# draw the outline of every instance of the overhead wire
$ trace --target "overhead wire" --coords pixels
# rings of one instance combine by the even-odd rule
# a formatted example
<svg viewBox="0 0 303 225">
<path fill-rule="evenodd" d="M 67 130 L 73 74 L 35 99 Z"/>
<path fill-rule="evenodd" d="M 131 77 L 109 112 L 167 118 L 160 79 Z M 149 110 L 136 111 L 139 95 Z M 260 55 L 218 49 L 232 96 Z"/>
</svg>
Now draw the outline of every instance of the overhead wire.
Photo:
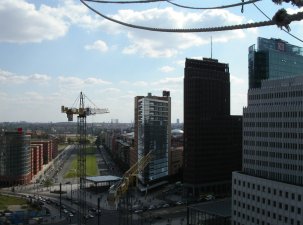
<svg viewBox="0 0 303 225">
<path fill-rule="evenodd" d="M 291 36 L 299 41 L 303 42 L 303 40 L 302 40 L 296 36 L 292 34 L 284 28 L 281 28 L 282 30 Z M 269 20 L 271 20 L 271 18 L 266 15 L 254 2 L 253 4 L 265 17 Z"/>
<path fill-rule="evenodd" d="M 228 5 L 225 5 L 213 7 L 194 7 L 182 5 L 175 3 L 170 0 L 167 0 L 165 1 L 175 6 L 188 9 L 202 10 L 217 9 L 222 9 L 234 7 L 238 6 L 242 6 L 247 4 L 251 4 L 257 2 L 262 0 L 251 0 L 244 2 L 237 3 Z"/>
<path fill-rule="evenodd" d="M 266 26 L 275 25 L 282 28 L 284 25 L 288 30 L 289 28 L 289 24 L 293 21 L 303 20 L 303 12 L 300 12 L 296 14 L 290 15 L 289 15 L 282 10 L 278 11 L 272 20 L 259 22 L 235 25 L 215 27 L 203 28 L 196 28 L 180 29 L 158 28 L 143 26 L 127 23 L 107 16 L 103 14 L 87 4 L 86 1 L 92 1 L 90 0 L 80 0 L 85 6 L 94 12 L 98 15 L 108 20 L 124 26 L 138 29 L 159 32 L 182 33 L 206 32 L 212 32 L 232 30 L 243 29 Z"/>
<path fill-rule="evenodd" d="M 84 1 L 93 2 L 99 3 L 114 4 L 130 4 L 145 3 L 149 3 L 158 2 L 167 1 L 165 0 L 142 0 L 126 1 L 114 1 L 98 0 L 86 0 Z"/>
</svg>

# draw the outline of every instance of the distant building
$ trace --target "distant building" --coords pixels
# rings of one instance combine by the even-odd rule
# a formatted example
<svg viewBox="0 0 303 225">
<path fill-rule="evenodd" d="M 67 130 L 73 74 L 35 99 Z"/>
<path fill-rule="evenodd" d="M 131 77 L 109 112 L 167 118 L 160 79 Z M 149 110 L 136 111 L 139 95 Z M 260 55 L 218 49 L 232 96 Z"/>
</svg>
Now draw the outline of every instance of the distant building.
<svg viewBox="0 0 303 225">
<path fill-rule="evenodd" d="M 135 150 L 137 153 L 139 160 L 150 151 L 153 151 L 152 155 L 152 159 L 148 166 L 145 169 L 143 173 L 139 174 L 139 179 L 142 185 L 151 187 L 158 184 L 168 176 L 169 170 L 169 157 L 171 129 L 171 102 L 170 93 L 167 91 L 163 91 L 163 96 L 154 96 L 150 93 L 146 96 L 139 96 L 135 97 L 135 133 L 134 138 Z"/>
<path fill-rule="evenodd" d="M 131 159 L 130 161 L 131 151 L 134 146 L 134 132 L 130 132 L 132 133 L 124 133 L 118 136 L 116 140 L 117 144 L 117 151 L 115 156 L 113 157 L 116 158 L 119 164 L 123 171 L 125 171 L 129 169 L 130 167 Z"/>
<path fill-rule="evenodd" d="M 252 225 L 256 224 L 285 225 L 299 225 L 303 224 L 303 135 L 303 76 L 290 78 L 271 80 L 265 80 L 261 82 L 261 87 L 248 90 L 248 104 L 243 111 L 243 168 L 241 172 L 233 172 L 232 205 L 232 224 L 239 224 Z"/>
<path fill-rule="evenodd" d="M 170 170 L 169 175 L 175 176 L 176 175 L 180 176 L 181 179 L 181 171 L 183 167 L 183 144 L 184 140 L 183 137 L 184 133 L 183 130 L 177 129 L 175 129 L 171 131 L 171 139 L 170 158 L 171 158 L 169 166 Z"/>
<path fill-rule="evenodd" d="M 41 169 L 42 171 L 43 165 L 43 144 L 32 144 L 30 145 L 31 151 L 31 168 L 32 176 L 36 175 Z"/>
<path fill-rule="evenodd" d="M 280 39 L 275 39 L 273 38 L 269 39 L 258 37 L 257 48 L 253 45 L 249 47 L 248 61 L 249 67 L 249 88 L 260 88 L 262 80 L 270 79 L 274 79 L 286 77 L 291 77 L 295 76 L 302 75 L 303 67 L 303 48 L 298 46 L 292 45 Z"/>
<path fill-rule="evenodd" d="M 119 119 L 111 119 L 111 123 L 114 124 L 118 124 L 119 123 Z"/>
<path fill-rule="evenodd" d="M 230 116 L 230 77 L 228 64 L 220 63 L 216 60 L 203 58 L 203 60 L 193 59 L 186 59 L 185 66 L 184 89 L 184 156 L 183 169 L 184 193 L 189 196 L 199 196 L 204 193 L 208 192 L 217 193 L 228 193 L 231 189 L 231 177 L 232 171 L 237 170 L 241 167 L 242 137 L 242 116 Z"/>
<path fill-rule="evenodd" d="M 0 186 L 13 186 L 26 184 L 30 183 L 32 177 L 31 168 L 31 157 L 30 140 L 30 136 L 24 134 L 21 128 L 17 131 L 5 132 L 0 134 Z"/>
<path fill-rule="evenodd" d="M 42 146 L 43 158 L 43 164 L 45 165 L 49 163 L 52 159 L 52 141 L 48 140 L 34 140 L 30 142 L 32 143 L 30 144 L 42 144 L 43 148 Z"/>
</svg>

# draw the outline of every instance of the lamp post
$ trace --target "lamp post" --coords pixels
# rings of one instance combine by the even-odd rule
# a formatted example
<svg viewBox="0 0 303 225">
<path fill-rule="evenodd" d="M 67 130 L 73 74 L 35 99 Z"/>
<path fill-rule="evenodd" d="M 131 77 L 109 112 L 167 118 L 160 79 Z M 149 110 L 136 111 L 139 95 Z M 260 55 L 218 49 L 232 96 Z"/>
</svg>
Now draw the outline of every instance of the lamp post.
<svg viewBox="0 0 303 225">
<path fill-rule="evenodd" d="M 98 208 L 97 206 L 98 220 L 98 225 L 100 225 L 100 213 L 101 215 L 100 206 L 100 202 L 101 198 L 99 196 L 98 198 L 98 203 L 97 204 Z"/>
<path fill-rule="evenodd" d="M 71 206 L 72 204 L 72 190 L 73 192 L 72 187 L 72 183 L 70 183 L 71 185 L 71 194 L 70 192 L 71 198 Z"/>
</svg>

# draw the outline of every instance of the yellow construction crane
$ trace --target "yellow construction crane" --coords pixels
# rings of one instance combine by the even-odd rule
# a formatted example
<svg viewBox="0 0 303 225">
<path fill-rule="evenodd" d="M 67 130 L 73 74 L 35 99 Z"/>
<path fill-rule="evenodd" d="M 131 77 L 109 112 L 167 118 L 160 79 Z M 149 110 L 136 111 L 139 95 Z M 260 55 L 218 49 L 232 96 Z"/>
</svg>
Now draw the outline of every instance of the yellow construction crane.
<svg viewBox="0 0 303 225">
<path fill-rule="evenodd" d="M 73 115 L 86 116 L 94 115 L 99 114 L 109 113 L 109 110 L 105 108 L 106 109 L 94 108 L 70 108 L 62 106 L 61 107 L 61 111 L 62 113 L 66 113 L 68 120 L 69 121 L 73 121 Z"/>
<path fill-rule="evenodd" d="M 86 117 L 91 115 L 109 113 L 108 109 L 104 109 L 85 107 L 84 100 L 87 99 L 95 106 L 95 104 L 90 101 L 87 96 L 80 92 L 80 96 L 76 99 L 76 103 L 79 99 L 79 108 L 75 108 L 73 107 L 69 108 L 67 107 L 61 106 L 61 112 L 66 114 L 69 121 L 73 121 L 73 115 L 77 115 L 77 132 L 79 136 L 78 150 L 77 173 L 79 180 L 78 203 L 79 201 L 78 208 L 78 219 L 77 221 L 79 225 L 86 224 L 85 216 L 87 212 L 86 211 L 86 129 L 87 131 L 86 124 Z"/>
<path fill-rule="evenodd" d="M 149 152 L 134 164 L 130 169 L 125 172 L 121 180 L 115 184 L 110 187 L 108 197 L 108 202 L 111 204 L 116 203 L 117 200 L 127 192 L 130 185 L 133 184 L 135 178 L 137 178 L 138 174 L 147 166 L 150 161 L 152 157 L 152 152 L 154 151 L 149 151 Z"/>
</svg>

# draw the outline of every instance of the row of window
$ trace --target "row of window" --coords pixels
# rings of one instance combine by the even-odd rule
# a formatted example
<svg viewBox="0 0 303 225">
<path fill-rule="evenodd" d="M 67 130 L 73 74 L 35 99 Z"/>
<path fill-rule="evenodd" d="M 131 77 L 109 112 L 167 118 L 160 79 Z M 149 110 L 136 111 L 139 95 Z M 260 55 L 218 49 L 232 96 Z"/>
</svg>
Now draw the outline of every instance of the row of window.
<svg viewBox="0 0 303 225">
<path fill-rule="evenodd" d="M 270 223 L 266 221 L 264 221 L 258 217 L 257 216 L 255 217 L 250 214 L 247 214 L 239 212 L 234 211 L 233 214 L 233 222 L 234 220 L 233 224 L 236 225 L 248 225 L 238 222 L 237 221 L 236 215 L 240 221 L 245 219 L 248 222 L 259 225 L 276 225 L 276 223 Z M 296 220 L 292 218 L 289 219 L 289 217 L 274 213 L 270 213 L 268 210 L 267 217 L 268 218 L 272 218 L 277 221 L 282 222 L 286 223 L 285 224 L 290 222 L 291 225 L 301 225 L 301 221 L 300 220 Z M 266 215 L 265 211 L 263 210 L 261 210 L 262 215 Z M 260 213 L 260 209 L 258 207 L 259 211 Z"/>
<path fill-rule="evenodd" d="M 288 111 L 286 112 L 244 112 L 243 115 L 244 118 L 295 118 L 297 117 L 302 118 L 303 116 L 303 111 Z"/>
<path fill-rule="evenodd" d="M 275 152 L 267 151 L 263 151 L 247 149 L 244 149 L 244 156 L 257 156 L 264 157 L 275 158 L 282 159 L 293 160 L 297 160 L 299 159 L 300 161 L 303 160 L 303 155 L 301 154 L 284 153 L 273 151 Z"/>
<path fill-rule="evenodd" d="M 269 128 L 303 128 L 303 122 L 245 122 L 243 123 L 244 127 L 245 128 L 252 127 Z"/>
<path fill-rule="evenodd" d="M 290 97 L 302 97 L 303 95 L 303 91 L 301 90 L 297 90 L 299 91 L 282 92 L 269 93 L 255 94 L 251 94 L 248 96 L 248 100 L 252 100 L 269 99 L 285 98 Z"/>
<path fill-rule="evenodd" d="M 248 140 L 244 140 L 243 142 L 244 146 L 254 146 L 270 148 L 275 148 L 292 149 L 297 149 L 302 150 L 303 148 L 303 144 L 291 143 L 272 142 L 264 141 L 258 141 Z"/>
<path fill-rule="evenodd" d="M 248 106 L 260 106 L 273 107 L 290 106 L 297 106 L 295 107 L 300 106 L 300 108 L 303 104 L 303 102 L 301 101 L 290 101 L 288 98 L 287 101 L 283 102 L 278 101 L 276 102 L 271 102 L 273 101 L 267 102 L 248 102 Z"/>
<path fill-rule="evenodd" d="M 243 170 L 244 172 L 253 176 L 260 177 L 267 179 L 269 179 L 284 182 L 291 184 L 298 185 L 303 185 L 303 177 L 301 176 L 294 175 L 290 174 L 282 174 L 281 172 L 277 173 L 278 172 L 273 172 L 265 170 L 244 167 Z"/>
<path fill-rule="evenodd" d="M 278 169 L 281 169 L 293 171 L 303 171 L 303 166 L 299 165 L 300 166 L 293 164 L 282 163 L 276 162 L 270 162 L 262 160 L 246 159 L 244 159 L 245 167 L 254 167 L 254 165 L 266 167 Z"/>
<path fill-rule="evenodd" d="M 253 137 L 276 138 L 280 138 L 295 139 L 299 138 L 302 139 L 303 137 L 303 133 L 289 132 L 276 132 L 256 131 L 244 131 L 243 133 L 244 137 Z"/>
</svg>

